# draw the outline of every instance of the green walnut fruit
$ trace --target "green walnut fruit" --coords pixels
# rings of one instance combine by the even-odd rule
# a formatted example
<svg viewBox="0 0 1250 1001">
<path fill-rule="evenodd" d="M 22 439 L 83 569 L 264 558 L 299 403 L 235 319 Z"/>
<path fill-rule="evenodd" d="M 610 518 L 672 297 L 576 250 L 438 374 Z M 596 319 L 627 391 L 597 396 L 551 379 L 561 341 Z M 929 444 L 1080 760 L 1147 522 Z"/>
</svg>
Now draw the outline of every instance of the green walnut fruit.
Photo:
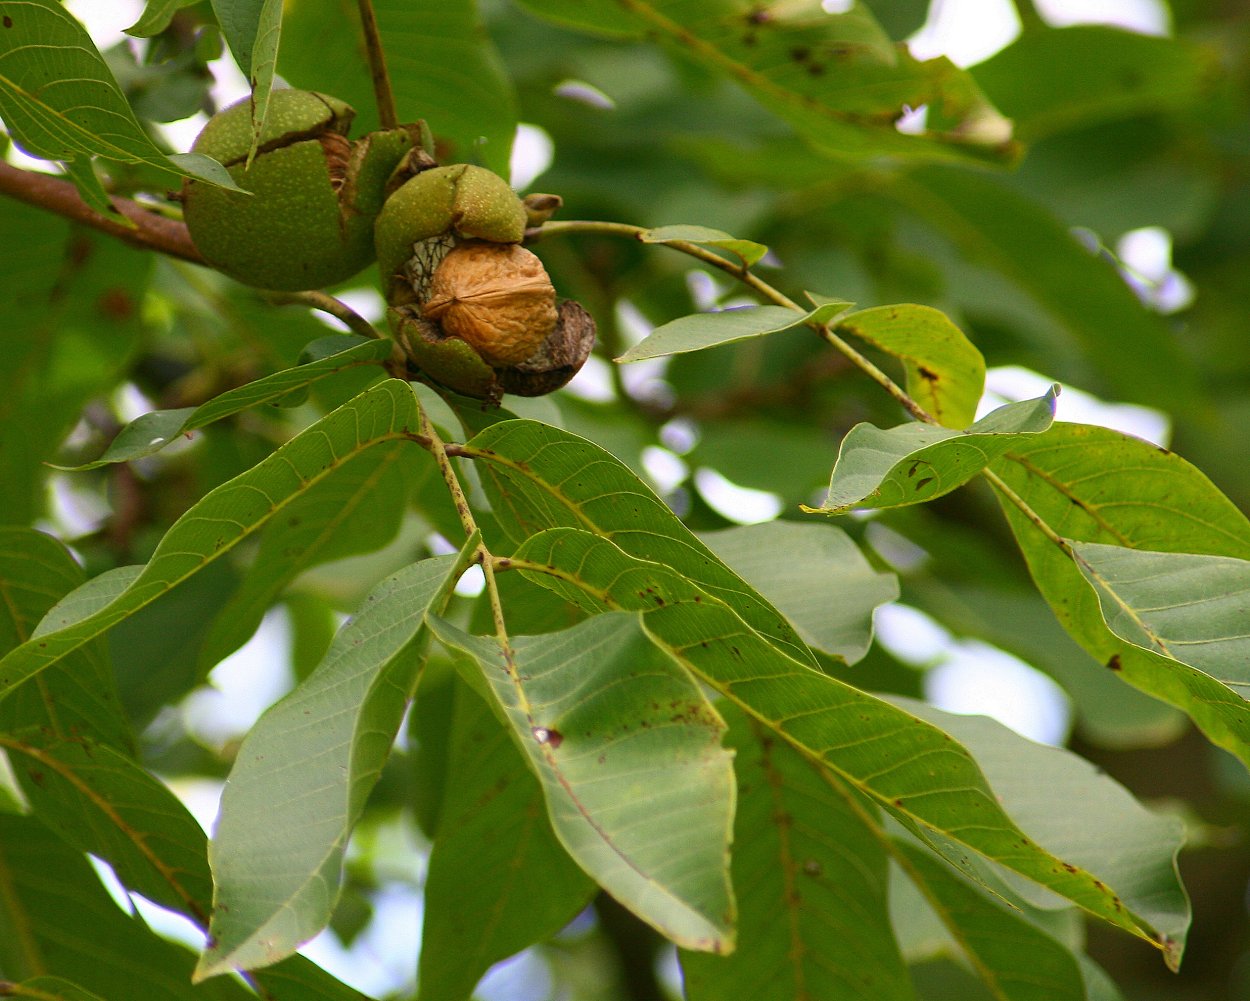
<svg viewBox="0 0 1250 1001">
<path fill-rule="evenodd" d="M 373 227 L 397 171 L 400 176 L 419 138 L 419 125 L 371 133 L 354 142 L 346 136 L 355 111 L 342 101 L 320 93 L 295 90 L 274 90 L 254 158 L 247 163 L 252 138 L 249 99 L 244 99 L 212 117 L 191 148 L 223 162 L 238 185 L 252 194 L 241 194 L 193 180 L 184 187 L 184 217 L 194 243 L 209 264 L 247 285 L 276 290 L 317 289 L 343 281 L 366 267 L 373 259 Z"/>
</svg>

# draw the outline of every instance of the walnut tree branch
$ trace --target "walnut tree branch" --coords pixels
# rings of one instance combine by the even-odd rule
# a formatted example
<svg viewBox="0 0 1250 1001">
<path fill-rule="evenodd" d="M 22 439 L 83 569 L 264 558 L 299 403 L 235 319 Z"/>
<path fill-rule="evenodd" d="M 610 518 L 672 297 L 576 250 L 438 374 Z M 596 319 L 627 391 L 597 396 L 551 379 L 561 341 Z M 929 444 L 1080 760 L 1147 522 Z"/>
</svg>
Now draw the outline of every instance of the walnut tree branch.
<svg viewBox="0 0 1250 1001">
<path fill-rule="evenodd" d="M 128 227 L 90 208 L 81 198 L 73 183 L 53 175 L 22 169 L 0 161 L 0 193 L 101 231 L 139 248 L 152 250 L 196 264 L 205 264 L 204 260 L 192 242 L 185 225 L 181 221 L 165 218 L 128 199 L 113 197 L 113 203 L 123 215 L 134 223 L 134 228 Z"/>
</svg>

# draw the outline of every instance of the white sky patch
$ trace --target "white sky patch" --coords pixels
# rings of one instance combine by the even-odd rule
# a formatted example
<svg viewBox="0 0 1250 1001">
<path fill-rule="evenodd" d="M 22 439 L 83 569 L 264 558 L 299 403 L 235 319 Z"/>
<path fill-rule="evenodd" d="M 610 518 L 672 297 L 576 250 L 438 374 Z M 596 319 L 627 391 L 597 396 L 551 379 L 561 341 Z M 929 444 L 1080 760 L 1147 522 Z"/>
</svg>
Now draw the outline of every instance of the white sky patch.
<svg viewBox="0 0 1250 1001">
<path fill-rule="evenodd" d="M 1093 23 L 1115 25 L 1145 34 L 1166 35 L 1171 32 L 1171 20 L 1167 5 L 1161 0 L 1035 0 L 1036 7 L 1046 22 L 1053 26 Z"/>
<path fill-rule="evenodd" d="M 473 995 L 487 1001 L 546 1001 L 553 996 L 554 986 L 548 966 L 533 949 L 527 949 L 494 967 L 482 979 Z"/>
<path fill-rule="evenodd" d="M 1091 424 L 1115 429 L 1165 447 L 1170 442 L 1171 420 L 1164 412 L 1134 404 L 1107 402 L 1081 390 L 1064 385 L 1057 400 L 1056 419 L 1065 422 Z M 986 392 L 979 405 L 977 419 L 1004 403 L 1041 397 L 1055 381 L 1019 365 L 991 368 L 986 375 Z"/>
<path fill-rule="evenodd" d="M 1172 265 L 1172 235 L 1163 227 L 1151 226 L 1127 232 L 1118 241 L 1115 250 L 1126 279 L 1134 290 L 1145 303 L 1163 314 L 1174 313 L 1191 305 L 1195 297 L 1194 285 Z"/>
<path fill-rule="evenodd" d="M 551 166 L 554 156 L 554 144 L 549 134 L 538 126 L 523 122 L 517 124 L 510 162 L 510 183 L 515 190 L 525 190 L 543 173 Z"/>
<path fill-rule="evenodd" d="M 580 370 L 566 386 L 565 390 L 582 399 L 590 402 L 607 403 L 613 401 L 615 397 L 609 367 L 611 363 L 591 354 Z"/>
<path fill-rule="evenodd" d="M 966 67 L 983 61 L 1007 45 L 1019 35 L 1021 27 L 1011 0 L 932 0 L 925 25 L 907 41 L 909 49 L 916 58 L 927 59 L 946 54 L 957 66 Z"/>
<path fill-rule="evenodd" d="M 290 689 L 293 680 L 289 662 L 290 626 L 285 610 L 280 607 L 268 611 L 256 632 L 246 644 L 217 665 L 210 674 L 210 685 L 192 691 L 183 702 L 182 710 L 186 729 L 211 747 L 219 747 L 242 736 L 252 727 L 263 711 Z"/>
<path fill-rule="evenodd" d="M 334 933 L 327 929 L 302 947 L 299 952 L 348 985 L 368 995 L 378 997 L 395 993 L 409 994 L 414 986 L 414 959 L 420 951 L 423 902 L 420 894 L 414 887 L 401 883 L 388 883 L 371 897 L 374 907 L 373 918 L 349 948 L 345 948 Z"/>
<path fill-rule="evenodd" d="M 475 565 L 468 568 L 460 578 L 454 588 L 456 594 L 466 597 L 475 597 L 483 592 L 485 585 L 485 579 L 484 574 L 480 566 Z"/>
<path fill-rule="evenodd" d="M 737 485 L 713 469 L 701 467 L 694 474 L 695 484 L 705 501 L 722 516 L 738 524 L 754 524 L 774 520 L 784 507 L 781 499 L 777 494 Z"/>
<path fill-rule="evenodd" d="M 648 446 L 641 452 L 641 460 L 643 467 L 661 494 L 668 494 L 688 477 L 688 466 L 676 455 L 667 449 L 656 446 Z"/>
</svg>

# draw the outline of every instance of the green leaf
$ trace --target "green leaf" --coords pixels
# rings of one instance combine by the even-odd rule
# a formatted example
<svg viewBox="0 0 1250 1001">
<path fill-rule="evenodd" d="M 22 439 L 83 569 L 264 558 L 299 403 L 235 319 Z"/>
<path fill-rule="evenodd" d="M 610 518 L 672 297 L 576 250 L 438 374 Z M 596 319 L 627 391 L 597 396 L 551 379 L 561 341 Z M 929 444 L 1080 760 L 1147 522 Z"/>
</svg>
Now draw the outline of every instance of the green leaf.
<svg viewBox="0 0 1250 1001">
<path fill-rule="evenodd" d="M 50 971 L 105 999 L 149 998 L 169 1001 L 255 1001 L 255 995 L 236 980 L 223 980 L 195 988 L 189 980 L 195 957 L 189 951 L 162 938 L 120 908 L 110 896 L 84 856 L 54 836 L 35 819 L 0 816 L 0 876 L 6 888 L 5 906 L 0 909 L 0 966 L 7 977 L 20 980 Z"/>
<path fill-rule="evenodd" d="M 538 530 L 560 526 L 574 527 L 604 536 L 635 558 L 663 564 L 682 574 L 706 592 L 732 603 L 738 615 L 762 636 L 799 661 L 815 666 L 815 659 L 785 617 L 714 555 L 633 472 L 608 452 L 593 443 L 560 429 L 526 420 L 510 420 L 489 426 L 460 449 L 460 455 L 481 460 L 476 465 L 500 529 L 517 546 Z"/>
<path fill-rule="evenodd" d="M 875 570 L 847 534 L 831 525 L 777 521 L 728 529 L 700 536 L 723 561 L 784 613 L 807 645 L 855 663 L 866 654 L 872 640 L 872 619 L 874 608 L 899 597 L 897 576 Z"/>
<path fill-rule="evenodd" d="M 803 314 L 778 305 L 728 309 L 715 312 L 694 314 L 671 321 L 656 328 L 645 338 L 615 360 L 619 363 L 627 363 L 669 355 L 689 352 L 789 330 L 799 326 L 825 324 L 847 308 L 848 303 L 831 301 Z"/>
<path fill-rule="evenodd" d="M 271 967 L 251 973 L 251 978 L 264 989 L 265 1001 L 372 1001 L 368 997 L 338 980 L 310 960 L 297 954 Z"/>
<path fill-rule="evenodd" d="M 517 120 L 516 103 L 510 80 L 481 23 L 474 0 L 372 0 L 401 121 L 425 120 L 438 138 L 453 145 L 456 160 L 477 160 L 506 178 Z M 290 6 L 284 15 L 280 73 L 291 84 L 334 94 L 358 109 L 357 129 L 377 128 L 377 115 L 355 4 L 342 4 L 334 0 L 308 0 Z M 347 39 L 359 54 L 352 58 L 327 60 L 326 52 L 340 51 Z"/>
<path fill-rule="evenodd" d="M 1065 897 L 1099 917 L 1154 943 L 1155 931 L 1144 917 L 1131 911 L 1107 884 L 1079 867 L 1062 861 L 1025 835 L 1006 814 L 970 754 L 947 733 L 890 704 L 792 659 L 745 625 L 729 605 L 705 592 L 668 567 L 632 558 L 608 540 L 574 529 L 553 529 L 532 537 L 515 556 L 525 576 L 592 610 L 645 610 L 645 628 L 658 644 L 700 680 L 729 699 L 808 758 L 877 803 L 959 869 L 975 877 L 970 849 Z"/>
<path fill-rule="evenodd" d="M 465 672 L 481 686 L 481 675 L 543 786 L 552 825 L 571 857 L 616 899 L 681 947 L 724 954 L 733 949 L 735 911 L 728 871 L 734 795 L 731 756 L 719 746 L 725 725 L 688 673 L 646 638 L 636 615 L 600 615 L 565 631 L 515 639 L 506 651 L 493 640 L 466 634 L 445 622 L 433 619 L 430 626 L 445 646 L 471 660 Z"/>
<path fill-rule="evenodd" d="M 101 644 L 92 644 L 18 690 L 0 708 L 0 732 L 12 732 L 22 727 L 39 726 L 48 738 L 63 739 L 71 735 L 88 738 L 130 753 L 135 745 L 129 724 L 119 704 L 117 684 Z M 86 574 L 62 544 L 47 534 L 24 528 L 0 527 L 0 652 L 6 653 L 28 639 L 41 619 L 56 602 L 84 582 Z"/>
<path fill-rule="evenodd" d="M 902 707 L 952 734 L 972 753 L 1008 814 L 1026 832 L 1055 855 L 1090 872 L 1114 888 L 1127 908 L 1147 919 L 1158 933 L 1169 965 L 1178 966 L 1192 915 L 1178 871 L 1177 860 L 1185 839 L 1185 827 L 1178 818 L 1147 809 L 1113 778 L 1072 752 L 1034 743 L 987 717 L 950 714 L 913 700 L 893 697 Z M 1054 898 L 1013 877 L 1010 888 L 1035 907 L 1053 909 Z"/>
<path fill-rule="evenodd" d="M 107 746 L 81 737 L 51 741 L 36 730 L 0 735 L 0 746 L 6 749 L 25 794 L 36 815 L 71 846 L 107 861 L 125 887 L 167 908 L 182 913 L 202 927 L 207 924 L 212 891 L 211 877 L 205 855 L 207 845 L 203 830 L 173 793 L 132 759 Z"/>
<path fill-rule="evenodd" d="M 547 819 L 541 787 L 488 705 L 458 679 L 437 708 L 451 716 L 450 731 L 454 736 L 437 834 L 431 851 L 424 889 L 424 912 L 417 1001 L 463 1001 L 489 967 L 533 943 L 553 936 L 588 903 L 596 887 L 561 847 Z"/>
<path fill-rule="evenodd" d="M 993 466 L 994 471 L 1055 533 L 1075 542 L 1101 543 L 1142 550 L 1250 559 L 1250 521 L 1198 470 L 1172 452 L 1112 430 L 1084 425 L 1058 424 L 1031 442 L 1021 442 Z M 1216 743 L 1250 765 L 1250 715 L 1243 697 L 1203 672 L 1124 641 L 1107 628 L 1097 597 L 1074 562 L 1012 503 L 1002 505 L 1035 582 L 1066 630 L 1098 662 L 1132 685 L 1182 710 Z"/>
<path fill-rule="evenodd" d="M 243 645 L 259 626 L 267 609 L 277 600 L 283 589 L 303 571 L 331 561 L 379 549 L 395 537 L 405 512 L 412 479 L 406 461 L 417 461 L 409 442 L 397 441 L 365 451 L 302 495 L 263 529 L 255 557 L 242 584 L 215 616 L 199 655 L 199 665 L 203 673 Z"/>
<path fill-rule="evenodd" d="M 94 168 L 92 160 L 88 157 L 79 159 L 64 161 L 62 165 L 67 175 L 73 182 L 82 200 L 91 208 L 115 222 L 131 229 L 137 228 L 136 223 L 117 209 Z"/>
<path fill-rule="evenodd" d="M 305 389 L 338 372 L 361 366 L 375 365 L 389 357 L 393 342 L 381 339 L 365 339 L 353 334 L 321 339 L 340 347 L 337 351 L 271 374 L 219 395 L 197 407 L 154 411 L 141 415 L 120 431 L 99 459 L 77 466 L 59 468 L 82 472 L 111 463 L 134 460 L 157 452 L 180 437 L 242 411 L 277 401 L 290 393 Z M 305 350 L 320 350 L 316 341 Z"/>
<path fill-rule="evenodd" d="M 1017 124 L 1021 138 L 1031 140 L 1117 118 L 1147 115 L 1162 111 L 1181 111 L 1214 98 L 1220 79 L 1217 52 L 1173 37 L 1153 36 L 1102 25 L 1077 25 L 1065 28 L 1024 32 L 1011 44 L 975 68 L 974 76 L 996 105 Z M 1086 68 L 1082 73 L 1069 72 L 1074 65 Z"/>
<path fill-rule="evenodd" d="M 152 37 L 166 30 L 179 10 L 196 4 L 201 0 L 147 0 L 146 6 L 138 21 L 128 28 L 124 29 L 126 34 L 142 38 Z"/>
<path fill-rule="evenodd" d="M 932 501 L 962 485 L 1027 436 L 1040 434 L 1051 426 L 1058 389 L 1056 385 L 1044 397 L 1001 406 L 964 431 L 911 423 L 883 430 L 866 423 L 857 424 L 843 439 L 825 500 L 819 508 L 803 508 L 810 513 L 837 515 L 858 507 L 887 508 Z"/>
<path fill-rule="evenodd" d="M 283 0 L 212 0 L 212 7 L 227 43 L 239 67 L 247 79 L 252 92 L 251 99 L 252 141 L 248 160 L 255 151 L 264 122 L 274 77 L 282 24 Z"/>
<path fill-rule="evenodd" d="M 209 857 L 215 884 L 210 946 L 201 957 L 195 979 L 273 964 L 286 957 L 326 926 L 339 891 L 343 856 L 348 836 L 381 772 L 414 689 L 422 661 L 427 610 L 440 609 L 471 560 L 476 540 L 470 540 L 459 557 L 439 557 L 415 563 L 388 578 L 371 593 L 357 615 L 339 632 L 321 664 L 308 679 L 263 715 L 244 740 L 227 784 Z"/>
<path fill-rule="evenodd" d="M 729 746 L 734 750 L 738 789 L 732 873 L 738 896 L 740 950 L 725 958 L 683 951 L 681 959 L 688 1001 L 757 1001 L 761 999 L 819 998 L 823 1001 L 912 1001 L 915 995 L 891 928 L 887 905 L 888 877 L 887 858 L 880 833 L 865 824 L 865 812 L 876 817 L 877 811 L 857 803 L 787 743 L 773 740 L 765 728 L 732 706 L 723 706 L 730 728 Z"/>
<path fill-rule="evenodd" d="M 144 131 L 84 27 L 55 0 L 0 0 L 0 12 L 6 26 L 0 37 L 0 113 L 18 145 L 33 156 L 49 160 L 70 161 L 95 155 L 126 163 L 143 163 L 171 173 L 197 178 L 222 187 L 238 189 L 225 168 L 208 157 L 192 153 L 169 158 L 158 149 Z"/>
<path fill-rule="evenodd" d="M 926 899 L 950 930 L 999 1001 L 1086 1001 L 1087 995 L 1080 965 L 1074 952 L 1016 911 L 959 876 L 931 854 L 909 841 L 894 839 L 894 851 L 908 875 L 922 890 Z"/>
<path fill-rule="evenodd" d="M 901 360 L 904 365 L 907 393 L 945 427 L 960 429 L 972 424 L 984 389 L 985 363 L 981 353 L 943 313 L 930 307 L 914 305 L 893 305 L 858 311 L 841 317 L 834 327 L 836 334 L 858 338 Z"/>
<path fill-rule="evenodd" d="M 167 592 L 227 552 L 327 476 L 372 445 L 404 438 L 417 423 L 415 398 L 408 384 L 392 379 L 370 389 L 316 423 L 254 467 L 205 495 L 170 528 L 147 565 L 105 604 L 80 608 L 73 593 L 45 619 L 45 630 L 0 660 L 0 699 L 12 691 L 18 684 L 53 664 Z"/>
<path fill-rule="evenodd" d="M 744 268 L 748 268 L 763 258 L 768 252 L 768 247 L 755 242 L 736 238 L 719 230 L 697 225 L 671 225 L 652 229 L 641 234 L 639 238 L 642 242 L 667 245 L 689 243 L 711 246 L 728 252 L 739 258 Z"/>
<path fill-rule="evenodd" d="M 1113 633 L 1138 647 L 1188 665 L 1206 673 L 1246 698 L 1250 696 L 1250 602 L 1250 561 L 1231 557 L 1146 551 L 1096 543 L 1075 542 L 1073 546 L 1078 567 L 1097 593 L 1104 620 Z"/>
<path fill-rule="evenodd" d="M 753 10 L 741 4 L 719 4 L 711 11 L 703 0 L 633 0 L 622 10 L 616 4 L 581 0 L 523 0 L 523 6 L 554 21 L 593 32 L 656 39 L 702 68 L 736 83 L 760 104 L 790 124 L 805 140 L 830 157 L 857 160 L 885 155 L 1009 162 L 1017 152 L 1009 140 L 1009 124 L 989 105 L 971 77 L 944 58 L 921 61 L 912 58 L 905 45 L 894 45 L 863 4 L 854 3 L 846 13 L 828 14 L 817 0 Z M 924 105 L 942 110 L 941 124 L 918 135 L 904 135 L 894 125 L 905 110 Z"/>
</svg>

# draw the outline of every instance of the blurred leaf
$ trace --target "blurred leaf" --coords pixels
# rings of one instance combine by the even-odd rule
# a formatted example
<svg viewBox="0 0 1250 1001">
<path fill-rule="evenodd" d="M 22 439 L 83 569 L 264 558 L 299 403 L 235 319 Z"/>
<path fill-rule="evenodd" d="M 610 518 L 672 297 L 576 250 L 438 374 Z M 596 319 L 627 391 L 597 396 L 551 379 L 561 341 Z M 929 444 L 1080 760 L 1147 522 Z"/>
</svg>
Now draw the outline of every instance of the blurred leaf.
<svg viewBox="0 0 1250 1001">
<path fill-rule="evenodd" d="M 1162 110 L 1179 111 L 1211 98 L 1221 76 L 1215 52 L 1176 38 L 1158 37 L 1104 25 L 1087 24 L 1021 33 L 1015 41 L 971 71 L 995 105 L 1018 125 L 1020 138 L 1027 140 L 1113 118 L 1134 116 Z M 1072 66 L 1083 66 L 1084 72 L 1071 73 Z"/>
<path fill-rule="evenodd" d="M 338 892 L 345 844 L 387 757 L 416 684 L 425 638 L 424 617 L 428 609 L 440 609 L 472 557 L 475 541 L 457 557 L 438 557 L 410 565 L 375 588 L 358 614 L 339 632 L 322 662 L 309 679 L 265 713 L 244 740 L 225 791 L 210 854 L 216 892 L 210 932 L 212 944 L 203 954 L 195 974 L 200 980 L 238 969 L 267 966 L 287 957 L 326 926 Z M 279 843 L 271 835 L 275 828 L 286 833 Z"/>
<path fill-rule="evenodd" d="M 596 887 L 563 850 L 548 821 L 540 785 L 489 707 L 462 682 L 457 681 L 439 704 L 440 711 L 448 714 L 453 742 L 437 836 L 432 847 L 425 884 L 422 948 L 418 976 L 418 1001 L 463 1001 L 491 965 L 561 930 L 589 901 Z"/>
<path fill-rule="evenodd" d="M 1199 471 L 1174 453 L 1112 430 L 1083 425 L 1058 424 L 1030 444 L 1021 443 L 992 468 L 1025 503 L 1058 534 L 1072 541 L 1102 543 L 1155 552 L 1176 552 L 1250 559 L 1250 521 Z M 1130 684 L 1186 712 L 1211 740 L 1250 765 L 1250 719 L 1244 699 L 1219 682 L 1196 670 L 1123 641 L 1106 627 L 1096 595 L 1074 562 L 1011 503 L 1002 504 L 1036 584 L 1069 634 L 1095 659 Z"/>
<path fill-rule="evenodd" d="M 962 485 L 1025 437 L 1040 434 L 1051 426 L 1058 387 L 1054 387 L 1045 397 L 1001 406 L 962 432 L 912 422 L 885 430 L 866 424 L 859 424 L 843 438 L 826 497 L 820 508 L 804 508 L 811 513 L 838 515 L 857 507 L 886 508 L 930 501 Z"/>
<path fill-rule="evenodd" d="M 37 732 L 20 732 L 0 736 L 0 746 L 6 748 L 35 815 L 72 846 L 108 862 L 123 885 L 160 905 L 184 915 L 201 927 L 207 925 L 213 886 L 205 855 L 207 845 L 203 830 L 171 791 L 132 759 L 107 746 L 83 738 L 50 740 Z"/>
<path fill-rule="evenodd" d="M 684 353 L 792 329 L 801 325 L 824 324 L 850 306 L 848 302 L 830 301 L 805 314 L 777 306 L 762 306 L 730 309 L 681 317 L 657 327 L 645 338 L 615 360 L 619 363 L 627 363 L 674 354 Z"/>
<path fill-rule="evenodd" d="M 145 38 L 154 36 L 166 30 L 179 10 L 196 4 L 201 0 L 148 0 L 145 8 L 138 21 L 125 30 L 126 34 L 136 37 Z"/>
<path fill-rule="evenodd" d="M 966 258 L 996 270 L 1023 289 L 1070 334 L 1069 342 L 1056 344 L 1046 357 L 1046 375 L 1065 381 L 1082 382 L 1079 363 L 1092 363 L 1102 384 L 1088 388 L 1115 398 L 1189 414 L 1199 421 L 1208 417 L 1192 364 L 1163 318 L 1145 308 L 1111 264 L 1084 249 L 1067 227 L 1049 211 L 988 177 L 934 167 L 914 172 L 889 190 L 950 238 Z"/>
<path fill-rule="evenodd" d="M 692 1001 L 757 1001 L 806 997 L 826 1001 L 910 1001 L 916 997 L 890 928 L 886 855 L 880 831 L 865 823 L 866 814 L 877 820 L 876 812 L 854 801 L 791 746 L 773 739 L 762 726 L 728 705 L 727 714 L 738 782 L 738 803 L 734 837 L 733 880 L 739 895 L 741 949 L 726 958 L 683 951 L 681 958 L 686 995 Z"/>
<path fill-rule="evenodd" d="M 201 154 L 164 155 L 144 132 L 84 27 L 55 0 L 0 0 L 0 9 L 6 28 L 0 35 L 0 113 L 18 145 L 31 155 L 48 160 L 70 161 L 95 155 L 126 163 L 143 163 L 169 172 L 238 190 L 223 166 Z"/>
<path fill-rule="evenodd" d="M 898 580 L 893 574 L 876 571 L 846 534 L 832 525 L 778 521 L 702 534 L 702 538 L 727 565 L 755 587 L 784 614 L 809 646 L 840 657 L 851 665 L 863 657 L 872 643 L 872 618 L 875 607 L 898 598 Z M 784 552 L 785 560 L 776 558 Z"/>
<path fill-rule="evenodd" d="M 277 401 L 288 394 L 309 387 L 331 375 L 350 368 L 373 365 L 389 357 L 393 345 L 388 339 L 368 340 L 352 335 L 325 339 L 334 343 L 339 350 L 255 380 L 218 396 L 197 407 L 154 411 L 141 415 L 120 431 L 99 459 L 77 466 L 60 468 L 76 471 L 90 470 L 111 463 L 134 460 L 157 452 L 182 436 L 190 437 L 190 432 L 242 411 Z"/>
<path fill-rule="evenodd" d="M 425 120 L 438 138 L 454 145 L 456 160 L 477 160 L 506 178 L 517 120 L 512 86 L 480 24 L 475 0 L 372 0 L 401 121 Z M 332 0 L 301 0 L 285 12 L 279 69 L 290 84 L 332 93 L 357 108 L 359 130 L 378 127 L 372 87 L 355 7 Z M 342 53 L 344 57 L 327 61 L 326 52 Z"/>
<path fill-rule="evenodd" d="M 595 32 L 658 39 L 705 70 L 731 79 L 825 154 L 844 160 L 890 155 L 1008 162 L 1015 154 L 1002 119 L 982 96 L 971 76 L 944 58 L 915 60 L 904 45 L 893 45 L 864 5 L 855 2 L 846 13 L 829 14 L 818 0 L 809 0 L 768 8 L 725 3 L 712 11 L 700 0 L 639 0 L 622 9 L 603 0 L 522 0 L 523 6 L 556 22 Z M 918 135 L 906 135 L 894 128 L 905 109 L 931 105 L 942 124 Z"/>
<path fill-rule="evenodd" d="M 728 870 L 734 796 L 731 757 L 719 746 L 725 725 L 687 672 L 649 641 L 635 615 L 599 615 L 566 631 L 511 640 L 511 649 L 501 649 L 494 640 L 466 634 L 445 622 L 433 619 L 430 626 L 445 646 L 472 659 L 465 673 L 484 681 L 543 786 L 552 825 L 567 851 L 590 876 L 637 915 L 684 948 L 720 953 L 733 950 L 735 910 Z M 680 842 L 671 837 L 674 829 L 684 832 Z"/>
<path fill-rule="evenodd" d="M 1143 649 L 1197 668 L 1243 696 L 1250 695 L 1250 634 L 1246 629 L 1250 595 L 1250 561 L 1230 557 L 1145 551 L 1104 544 L 1076 542 L 1073 547 L 1079 569 L 1097 593 L 1105 622 L 1115 635 Z"/>
<path fill-rule="evenodd" d="M 972 424 L 984 389 L 985 363 L 981 353 L 942 312 L 925 306 L 897 305 L 859 311 L 842 316 L 835 325 L 835 333 L 854 336 L 901 360 L 904 365 L 907 393 L 945 427 L 963 429 Z"/>
<path fill-rule="evenodd" d="M 99 644 L 92 644 L 20 688 L 0 708 L 0 732 L 11 733 L 21 728 L 39 726 L 47 739 L 89 738 L 128 753 L 133 751 L 134 739 L 119 702 L 117 685 L 108 660 Z M 28 639 L 41 618 L 60 598 L 85 582 L 85 573 L 62 544 L 50 536 L 32 529 L 0 527 L 0 651 L 6 653 Z"/>
<path fill-rule="evenodd" d="M 49 976 L 32 977 L 19 984 L 3 983 L 4 996 L 9 997 L 33 999 L 31 1001 L 103 1001 L 99 995 L 88 991 L 62 978 Z"/>
<path fill-rule="evenodd" d="M 46 668 L 170 590 L 233 548 L 318 482 L 372 445 L 402 439 L 416 423 L 416 403 L 408 384 L 391 379 L 375 387 L 308 428 L 255 467 L 205 495 L 167 533 L 146 567 L 106 604 L 84 609 L 72 593 L 48 615 L 43 633 L 0 659 L 0 698 L 20 682 Z"/>
<path fill-rule="evenodd" d="M 189 979 L 195 958 L 189 951 L 158 936 L 117 906 L 81 853 L 66 846 L 35 819 L 0 816 L 0 872 L 7 888 L 5 906 L 0 909 L 0 964 L 6 976 L 20 980 L 50 971 L 103 998 L 159 998 L 163 1001 L 254 1001 L 254 995 L 236 980 L 223 980 L 193 988 Z"/>
<path fill-rule="evenodd" d="M 750 268 L 767 254 L 768 248 L 761 244 L 736 238 L 721 231 L 698 225 L 670 225 L 649 230 L 640 235 L 641 242 L 655 244 L 671 244 L 692 243 L 709 246 L 730 252 L 741 261 L 743 267 Z"/>
</svg>

